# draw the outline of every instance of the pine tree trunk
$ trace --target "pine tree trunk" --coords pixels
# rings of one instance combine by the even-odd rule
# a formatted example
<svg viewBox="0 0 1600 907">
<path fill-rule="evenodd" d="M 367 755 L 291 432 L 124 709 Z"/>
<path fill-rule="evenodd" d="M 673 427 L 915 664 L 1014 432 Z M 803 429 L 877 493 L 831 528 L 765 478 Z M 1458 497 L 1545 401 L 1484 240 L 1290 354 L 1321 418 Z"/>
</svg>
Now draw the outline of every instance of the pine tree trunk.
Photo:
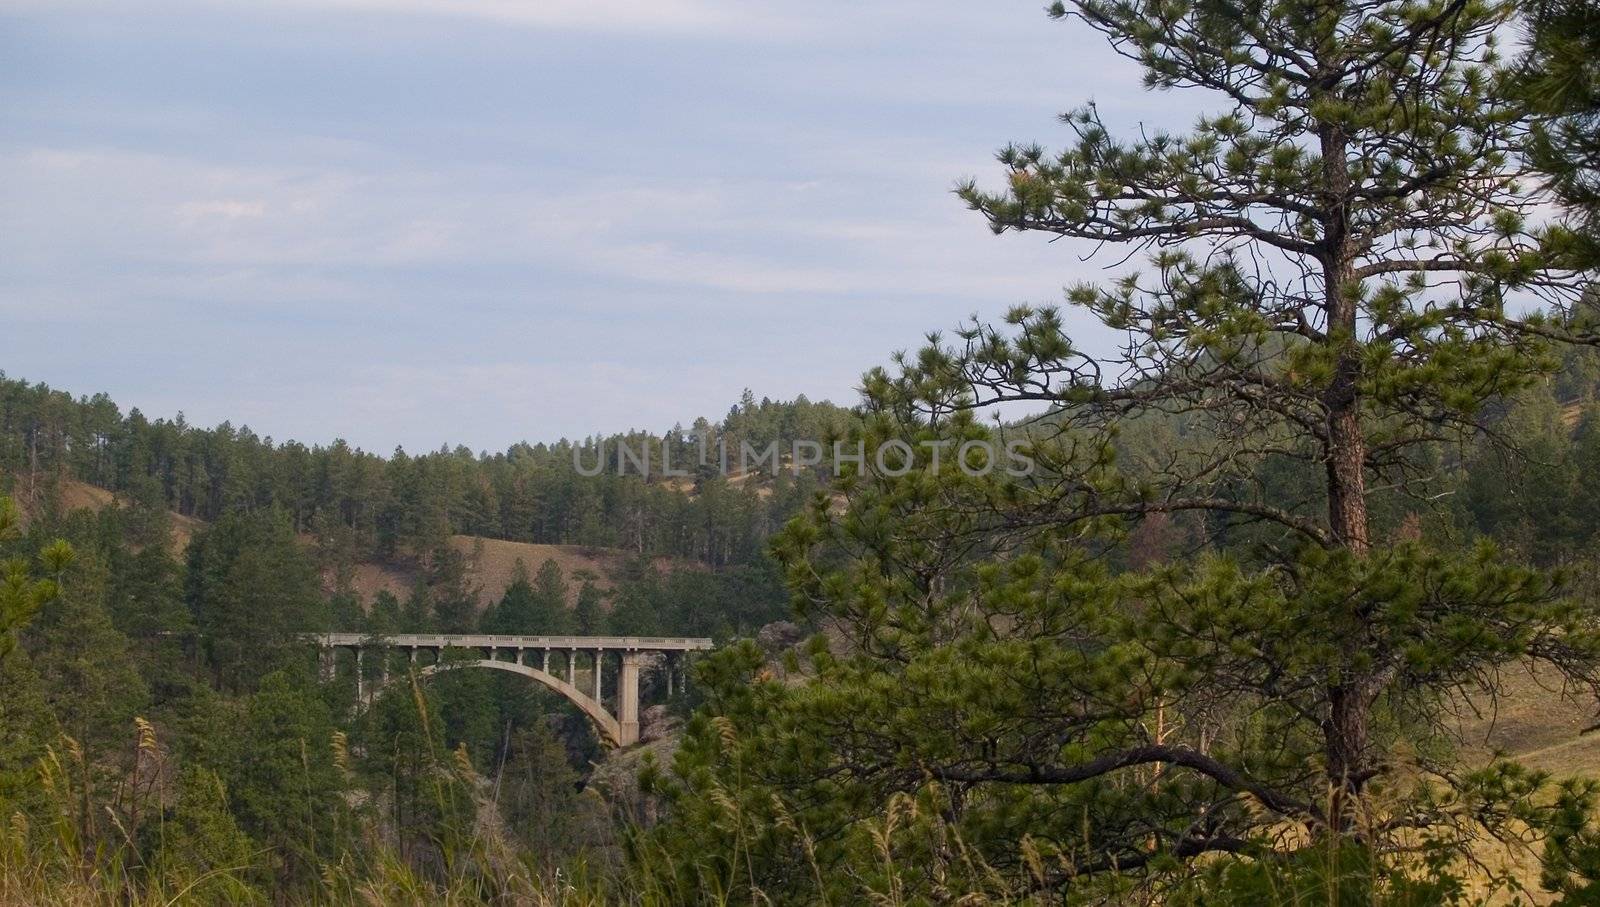
<svg viewBox="0 0 1600 907">
<path fill-rule="evenodd" d="M 1336 543 L 1360 558 L 1369 550 L 1368 520 L 1364 470 L 1366 447 L 1360 412 L 1357 293 L 1352 285 L 1353 264 L 1349 230 L 1349 185 L 1346 137 L 1340 126 L 1326 125 L 1321 128 L 1324 186 L 1328 208 L 1325 220 L 1323 270 L 1327 337 L 1335 352 L 1334 376 L 1323 397 L 1327 420 L 1324 454 L 1330 530 Z M 1372 678 L 1347 671 L 1357 652 L 1347 651 L 1346 673 L 1327 689 L 1328 711 L 1324 725 L 1326 771 L 1330 788 L 1330 821 L 1335 831 L 1345 831 L 1349 801 L 1358 795 L 1367 775 L 1365 761 L 1369 736 Z M 1352 649 L 1362 644 L 1352 637 L 1345 642 Z"/>
</svg>

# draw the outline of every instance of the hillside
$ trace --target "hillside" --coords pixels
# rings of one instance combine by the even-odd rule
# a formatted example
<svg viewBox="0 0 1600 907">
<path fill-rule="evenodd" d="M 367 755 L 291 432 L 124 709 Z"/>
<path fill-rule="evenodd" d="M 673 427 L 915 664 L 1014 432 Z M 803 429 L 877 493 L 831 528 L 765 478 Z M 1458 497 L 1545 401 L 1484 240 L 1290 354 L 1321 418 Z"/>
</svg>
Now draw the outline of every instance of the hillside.
<svg viewBox="0 0 1600 907">
<path fill-rule="evenodd" d="M 514 579 L 518 562 L 532 575 L 546 560 L 555 561 L 568 581 L 570 604 L 574 603 L 582 580 L 588 579 L 605 592 L 614 588 L 616 575 L 632 559 L 629 553 L 616 549 L 571 545 L 550 545 L 519 542 L 465 535 L 454 535 L 448 543 L 462 554 L 467 565 L 469 585 L 477 590 L 480 606 L 499 599 Z M 348 581 L 351 589 L 367 603 L 382 590 L 403 599 L 413 589 L 421 574 L 416 566 L 373 562 L 364 562 L 356 565 Z M 659 556 L 651 561 L 659 570 L 695 569 L 691 564 Z"/>
<path fill-rule="evenodd" d="M 589 546 L 537 544 L 460 534 L 451 537 L 448 544 L 463 556 L 467 569 L 467 584 L 478 592 L 480 607 L 499 599 L 513 580 L 519 561 L 531 575 L 547 560 L 555 561 L 569 582 L 570 604 L 574 603 L 583 579 L 591 581 L 604 592 L 613 589 L 619 572 L 634 559 L 630 553 L 618 549 Z M 418 563 L 364 561 L 355 564 L 345 579 L 348 590 L 355 592 L 366 605 L 382 590 L 404 599 L 423 575 Z M 58 482 L 58 505 L 62 511 L 87 510 L 97 512 L 120 503 L 118 496 L 112 491 L 78 480 L 68 479 Z M 170 511 L 173 553 L 180 554 L 206 522 Z M 657 556 L 651 560 L 658 571 L 697 569 L 697 565 L 678 559 Z M 331 571 L 324 574 L 325 587 L 331 592 L 340 584 Z M 24 518 L 41 505 L 23 508 Z M 311 536 L 301 537 L 307 547 L 315 543 Z"/>
<path fill-rule="evenodd" d="M 1562 691 L 1559 675 L 1549 669 L 1528 672 L 1507 676 L 1505 693 L 1494 710 L 1485 708 L 1463 720 L 1462 741 L 1471 762 L 1483 762 L 1496 752 L 1514 756 L 1529 767 L 1558 774 L 1600 778 L 1600 733 L 1586 732 L 1600 720 L 1591 697 L 1583 691 Z"/>
<path fill-rule="evenodd" d="M 63 513 L 81 510 L 96 512 L 118 504 L 120 500 L 116 492 L 68 477 L 55 482 L 56 504 Z M 168 510 L 172 550 L 177 553 L 185 549 L 194 535 L 206 525 L 203 521 Z M 28 495 L 18 494 L 16 500 L 24 526 L 40 511 L 47 506 L 41 496 L 32 500 Z"/>
</svg>

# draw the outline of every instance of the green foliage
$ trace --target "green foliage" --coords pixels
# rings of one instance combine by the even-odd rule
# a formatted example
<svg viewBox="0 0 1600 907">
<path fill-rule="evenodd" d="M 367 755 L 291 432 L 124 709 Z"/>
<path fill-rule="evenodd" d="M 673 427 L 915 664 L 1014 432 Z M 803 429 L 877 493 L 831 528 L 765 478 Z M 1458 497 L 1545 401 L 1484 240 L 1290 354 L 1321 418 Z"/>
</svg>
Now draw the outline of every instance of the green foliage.
<svg viewBox="0 0 1600 907">
<path fill-rule="evenodd" d="M 571 632 L 574 616 L 567 608 L 567 587 L 560 568 L 553 560 L 545 560 L 532 582 L 528 578 L 525 566 L 519 561 L 512 581 L 500 601 L 486 610 L 481 621 L 481 632 L 517 635 L 562 635 Z"/>
<path fill-rule="evenodd" d="M 39 759 L 44 756 L 47 742 L 55 738 L 57 733 L 56 721 L 45 700 L 42 681 L 23 652 L 15 652 L 0 661 L 0 814 L 8 815 L 15 809 L 30 813 L 39 807 L 42 793 L 37 783 L 37 767 Z"/>
<path fill-rule="evenodd" d="M 413 677 L 400 684 L 395 695 L 381 697 L 366 712 L 358 736 L 366 755 L 358 767 L 378 803 L 388 812 L 388 823 L 398 839 L 399 856 L 435 879 L 450 876 L 453 860 L 464 858 L 463 848 L 470 843 L 476 813 L 470 790 L 471 764 L 463 747 L 452 753 L 438 718 L 443 714 L 440 697 Z M 478 672 L 459 672 L 464 676 Z"/>
<path fill-rule="evenodd" d="M 832 600 L 853 654 L 833 655 L 819 639 L 806 656 L 802 683 L 771 673 L 753 645 L 728 649 L 705 664 L 698 678 L 710 715 L 692 720 L 665 788 L 676 813 L 661 835 L 691 875 L 703 871 L 704 854 L 740 854 L 723 884 L 781 900 L 813 890 L 804 860 L 815 861 L 825 879 L 848 879 L 873 857 L 869 832 L 893 798 L 952 797 L 961 805 L 944 820 L 975 863 L 1025 889 L 1030 847 L 1049 869 L 1042 882 L 1079 893 L 1101 890 L 1103 872 L 1158 881 L 1203 853 L 1232 885 L 1279 884 L 1297 873 L 1246 869 L 1236 878 L 1220 868 L 1243 856 L 1269 855 L 1338 821 L 1327 793 L 1329 688 L 1372 671 L 1379 653 L 1400 653 L 1379 701 L 1371 744 L 1429 778 L 1450 778 L 1451 762 L 1428 755 L 1445 722 L 1444 696 L 1474 687 L 1489 666 L 1529 654 L 1582 669 L 1600 648 L 1595 622 L 1539 574 L 1504 562 L 1488 549 L 1456 560 L 1404 545 L 1369 560 L 1308 548 L 1292 573 L 1249 575 L 1227 560 L 1116 577 L 1066 549 L 982 562 L 940 578 L 938 592 L 907 583 L 945 552 L 908 563 L 909 548 L 884 545 L 800 590 L 812 600 Z M 1399 829 L 1430 828 L 1440 849 L 1457 857 L 1472 839 L 1506 832 L 1506 797 L 1523 804 L 1532 789 L 1485 801 L 1375 778 L 1361 820 Z M 753 831 L 794 822 L 814 840 Z M 728 824 L 730 796 L 750 827 Z M 1404 846 L 1383 834 L 1382 853 Z M 817 531 L 798 524 L 785 539 Z"/>
<path fill-rule="evenodd" d="M 334 727 L 326 706 L 313 689 L 282 671 L 267 675 L 249 701 L 231 748 L 231 759 L 221 772 L 240 829 L 265 853 L 263 880 L 282 890 L 294 890 L 314 883 L 324 861 L 339 850 L 344 831 L 343 778 L 335 761 Z"/>
<path fill-rule="evenodd" d="M 97 562 L 85 558 L 60 579 L 60 594 L 42 611 L 27 640 L 32 663 L 49 667 L 41 674 L 43 694 L 62 730 L 98 757 L 122 742 L 135 715 L 145 709 L 149 692 L 134 664 L 129 639 L 114 627 L 105 607 L 106 579 L 104 568 Z"/>
<path fill-rule="evenodd" d="M 212 903 L 249 904 L 266 902 L 262 892 L 244 881 L 253 871 L 260 857 L 255 846 L 239 828 L 230 812 L 223 781 L 213 772 L 193 767 L 185 769 L 178 781 L 179 797 L 158 826 L 150 873 L 172 892 L 184 892 L 178 902 L 201 904 Z"/>
<path fill-rule="evenodd" d="M 25 469 L 33 534 L 19 541 L 15 508 L 0 505 L 0 771 L 0 901 L 440 903 L 895 903 L 1446 904 L 1467 900 L 1466 875 L 1497 891 L 1534 881 L 1466 866 L 1489 841 L 1536 841 L 1546 889 L 1567 903 L 1596 903 L 1600 868 L 1595 789 L 1499 762 L 1466 771 L 1451 745 L 1455 704 L 1494 703 L 1504 671 L 1536 662 L 1589 694 L 1600 688 L 1600 622 L 1595 611 L 1598 360 L 1564 347 L 1594 340 L 1593 288 L 1570 272 L 1593 247 L 1593 3 L 1527 4 L 1528 56 L 1501 80 L 1496 35 L 1517 9 L 1479 0 L 1290 3 L 1090 0 L 1051 10 L 1102 32 L 1161 89 L 1201 89 L 1221 100 L 1188 131 L 1118 138 L 1093 105 L 1067 115 L 1068 147 L 1004 149 L 1005 185 L 959 193 L 998 230 L 1030 230 L 1152 253 L 1144 272 L 1070 290 L 1066 301 L 1128 339 L 1124 356 L 1089 356 L 1056 308 L 1017 308 L 998 326 L 975 324 L 867 376 L 861 417 L 821 403 L 744 399 L 718 424 L 477 454 L 461 448 L 381 458 L 348 447 L 278 444 L 227 424 L 203 430 L 0 379 L 0 465 Z M 679 633 L 735 638 L 776 617 L 783 584 L 826 636 L 780 658 L 738 642 L 700 665 L 695 713 L 671 764 L 649 771 L 670 812 L 631 842 L 629 875 L 593 884 L 572 866 L 605 865 L 604 808 L 573 766 L 593 754 L 549 716 L 550 696 L 514 678 L 473 670 L 396 681 L 344 730 L 351 691 L 305 678 L 297 635 L 310 630 Z M 845 435 L 910 451 L 906 475 L 862 469 L 821 495 L 814 474 L 732 481 L 697 459 L 697 446 Z M 524 570 L 480 619 L 460 534 L 623 548 L 638 556 L 602 596 L 598 577 Z M 689 484 L 572 470 L 624 438 L 694 466 Z M 1038 468 L 1028 477 L 969 474 L 947 455 L 965 441 L 1017 442 Z M 374 558 L 422 571 L 405 601 L 383 593 L 361 614 L 352 568 Z M 58 512 L 70 476 L 116 491 L 120 502 L 96 519 Z M 1028 423 L 984 428 L 976 411 L 1012 401 L 1045 409 Z M 1550 227 L 1527 165 L 1543 168 L 1572 221 Z M 170 511 L 211 522 L 176 564 Z M 368 681 L 400 669 L 367 655 Z"/>
<path fill-rule="evenodd" d="M 465 555 L 447 544 L 441 544 L 434 549 L 427 562 L 426 578 L 427 594 L 432 606 L 432 626 L 445 633 L 464 633 L 474 631 L 477 623 L 476 607 L 478 590 L 470 586 Z"/>
<path fill-rule="evenodd" d="M 296 634 L 328 629 L 329 615 L 316 575 L 298 547 L 290 524 L 280 512 L 227 516 L 194 538 L 188 550 L 186 596 L 217 684 L 233 691 L 282 663 L 298 645 Z"/>
<path fill-rule="evenodd" d="M 1494 404 L 1541 386 L 1561 370 L 1561 345 L 1600 342 L 1577 308 L 1586 285 L 1566 267 L 1567 236 L 1530 215 L 1545 198 L 1521 179 L 1525 112 L 1495 96 L 1496 32 L 1514 11 L 1504 3 L 1226 4 L 1083 0 L 1051 9 L 1099 31 L 1145 70 L 1147 87 L 1209 92 L 1224 105 L 1183 135 L 1146 130 L 1119 140 L 1092 104 L 1062 118 L 1072 136 L 1061 152 L 1021 144 L 1003 149 L 1004 188 L 959 190 L 996 231 L 1027 230 L 1149 253 L 1149 271 L 1069 289 L 1066 302 L 1127 339 L 1119 354 L 1095 355 L 1073 341 L 1061 309 L 1018 307 L 998 327 L 976 322 L 866 375 L 861 437 L 869 450 L 894 441 L 908 454 L 905 475 L 864 467 L 794 521 L 773 543 L 799 607 L 830 635 L 779 669 L 750 646 L 719 653 L 701 674 L 705 702 L 661 787 L 676 812 L 653 840 L 674 861 L 677 884 L 776 902 L 1034 897 L 1094 900 L 1138 890 L 1175 892 L 1203 871 L 1193 902 L 1252 902 L 1274 895 L 1320 903 L 1434 903 L 1460 897 L 1462 864 L 1477 842 L 1547 828 L 1545 780 L 1508 769 L 1462 775 L 1446 742 L 1451 703 L 1496 701 L 1505 667 L 1543 662 L 1584 693 L 1600 694 L 1600 610 L 1565 584 L 1497 551 L 1419 535 L 1450 528 L 1451 516 L 1425 503 L 1456 491 L 1450 464 L 1498 427 Z M 1583 537 L 1593 526 L 1555 520 L 1574 490 L 1564 469 L 1516 476 L 1543 546 Z M 935 455 L 964 441 L 1020 442 L 1034 469 L 976 476 Z M 1151 518 L 1177 522 L 1207 555 L 1106 558 Z M 1009 403 L 1043 409 L 1023 424 L 986 430 L 976 414 Z M 1552 463 L 1567 455 L 1554 411 L 1544 421 Z M 1555 303 L 1551 313 L 1515 314 L 1531 291 Z"/>
<path fill-rule="evenodd" d="M 497 807 L 530 855 L 548 872 L 568 863 L 598 837 L 607 820 L 595 797 L 579 793 L 581 779 L 570 763 L 565 744 L 553 733 L 547 721 L 535 721 L 511 740 L 506 757 L 496 776 Z"/>
<path fill-rule="evenodd" d="M 1264 904 L 1298 907 L 1435 907 L 1475 903 L 1461 879 L 1426 859 L 1418 860 L 1417 871 L 1378 859 L 1372 852 L 1354 843 L 1331 840 L 1325 844 L 1295 853 L 1280 861 L 1241 862 L 1233 861 L 1206 868 L 1199 877 L 1177 888 L 1168 902 L 1175 907 L 1247 907 Z"/>
<path fill-rule="evenodd" d="M 15 648 L 17 634 L 45 604 L 56 596 L 58 589 L 54 579 L 34 579 L 27 560 L 11 556 L 0 562 L 0 609 L 0 661 Z M 70 545 L 58 540 L 41 551 L 40 559 L 48 571 L 57 576 L 70 565 L 74 555 Z M 0 544 L 10 543 L 18 534 L 19 515 L 11 498 L 0 495 Z"/>
<path fill-rule="evenodd" d="M 572 615 L 575 632 L 582 635 L 599 635 L 604 617 L 601 607 L 602 595 L 599 589 L 591 580 L 585 579 L 580 587 Z"/>
<path fill-rule="evenodd" d="M 1600 267 L 1600 69 L 1594 62 L 1600 58 L 1600 4 L 1590 0 L 1532 0 L 1523 5 L 1528 36 L 1523 56 L 1509 76 L 1511 93 L 1533 112 L 1528 151 L 1535 166 L 1547 176 L 1563 206 L 1573 215 L 1573 230 L 1568 251 L 1573 266 L 1592 270 Z"/>
<path fill-rule="evenodd" d="M 241 512 L 279 511 L 295 532 L 315 535 L 317 564 L 337 576 L 358 560 L 424 560 L 455 533 L 547 544 L 625 547 L 638 553 L 695 559 L 716 567 L 759 561 L 766 536 L 798 505 L 793 477 L 785 477 L 769 498 L 757 486 L 714 482 L 691 498 L 674 485 L 608 470 L 586 477 L 573 468 L 576 461 L 590 468 L 602 452 L 613 459 L 618 442 L 650 446 L 658 471 L 662 447 L 670 448 L 674 466 L 698 466 L 701 446 L 715 464 L 719 445 L 725 445 L 735 466 L 741 443 L 765 444 L 822 437 L 851 420 L 848 411 L 826 403 L 748 399 L 719 423 L 696 422 L 697 441 L 678 430 L 655 436 L 641 432 L 577 441 L 515 445 L 502 453 L 478 455 L 460 446 L 414 456 L 398 450 L 386 459 L 339 442 L 320 447 L 270 440 L 227 423 L 202 429 L 179 419 L 150 419 L 136 409 L 124 415 L 104 394 L 85 399 L 0 375 L 0 466 L 34 477 L 69 476 L 115 492 L 129 504 L 130 531 L 142 546 L 170 536 L 169 512 L 210 522 Z"/>
</svg>

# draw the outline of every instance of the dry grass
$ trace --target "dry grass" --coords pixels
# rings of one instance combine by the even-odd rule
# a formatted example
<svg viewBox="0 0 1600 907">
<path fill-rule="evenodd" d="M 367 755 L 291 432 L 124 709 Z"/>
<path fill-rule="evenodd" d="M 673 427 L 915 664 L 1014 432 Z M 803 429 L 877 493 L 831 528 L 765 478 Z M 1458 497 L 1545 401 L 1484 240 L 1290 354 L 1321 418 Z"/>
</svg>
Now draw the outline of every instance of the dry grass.
<svg viewBox="0 0 1600 907">
<path fill-rule="evenodd" d="M 466 559 L 468 585 L 477 589 L 480 606 L 498 600 L 513 581 L 519 561 L 531 577 L 547 561 L 554 561 L 561 570 L 568 586 L 568 605 L 574 605 L 585 577 L 603 591 L 611 591 L 620 572 L 633 556 L 623 550 L 571 545 L 552 545 L 518 542 L 456 534 L 448 543 Z M 350 579 L 352 590 L 368 603 L 381 591 L 387 591 L 403 600 L 411 591 L 420 577 L 420 570 L 408 565 L 369 562 L 357 564 Z M 657 569 L 665 572 L 697 568 L 692 563 L 657 556 L 651 560 Z"/>
<path fill-rule="evenodd" d="M 1528 766 L 1560 776 L 1600 777 L 1600 733 L 1581 733 L 1596 723 L 1596 704 L 1579 694 L 1563 694 L 1559 675 L 1548 668 L 1531 672 L 1520 671 L 1506 675 L 1504 693 L 1494 708 L 1483 707 L 1479 717 L 1469 717 L 1463 724 L 1464 755 L 1469 763 L 1480 764 L 1498 751 Z"/>
<path fill-rule="evenodd" d="M 83 509 L 98 512 L 109 507 L 123 503 L 116 494 L 103 488 L 73 479 L 65 479 L 59 484 L 60 505 L 65 512 Z M 204 521 L 169 511 L 171 536 L 170 548 L 175 554 L 184 551 L 195 533 L 205 526 Z"/>
<path fill-rule="evenodd" d="M 531 576 L 546 560 L 553 560 L 561 569 L 569 587 L 569 605 L 575 604 L 583 579 L 588 578 L 603 591 L 611 591 L 622 567 L 634 557 L 624 550 L 586 546 L 535 544 L 456 534 L 448 543 L 467 558 L 469 585 L 478 589 L 480 606 L 499 599 L 513 580 L 519 560 Z M 363 562 L 355 565 L 349 580 L 351 589 L 368 603 L 381 591 L 388 591 L 403 600 L 409 595 L 422 574 L 415 566 L 401 563 Z M 109 490 L 70 478 L 60 483 L 60 504 L 65 511 L 84 509 L 96 512 L 121 503 L 117 495 Z M 207 522 L 170 511 L 172 552 L 182 554 L 195 534 L 205 527 Z M 664 572 L 698 568 L 692 563 L 663 557 L 652 558 L 655 568 Z M 308 546 L 315 542 L 308 534 L 301 539 Z M 332 576 L 325 578 L 331 589 Z"/>
</svg>

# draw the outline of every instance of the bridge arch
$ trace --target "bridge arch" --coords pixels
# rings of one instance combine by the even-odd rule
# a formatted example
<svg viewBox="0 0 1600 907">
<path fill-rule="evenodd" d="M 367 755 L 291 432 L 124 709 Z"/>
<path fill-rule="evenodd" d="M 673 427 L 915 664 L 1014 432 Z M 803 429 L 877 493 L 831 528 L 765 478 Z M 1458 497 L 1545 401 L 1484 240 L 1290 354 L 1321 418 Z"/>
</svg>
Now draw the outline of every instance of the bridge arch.
<svg viewBox="0 0 1600 907">
<path fill-rule="evenodd" d="M 515 662 L 490 659 L 478 659 L 443 662 L 422 666 L 415 672 L 420 679 L 438 674 L 468 668 L 489 668 L 508 672 L 529 678 L 557 692 L 578 707 L 592 721 L 603 740 L 614 746 L 626 746 L 637 740 L 625 740 L 619 721 L 598 702 L 574 686 L 537 668 Z M 374 691 L 374 697 L 395 685 L 395 678 Z"/>
</svg>

